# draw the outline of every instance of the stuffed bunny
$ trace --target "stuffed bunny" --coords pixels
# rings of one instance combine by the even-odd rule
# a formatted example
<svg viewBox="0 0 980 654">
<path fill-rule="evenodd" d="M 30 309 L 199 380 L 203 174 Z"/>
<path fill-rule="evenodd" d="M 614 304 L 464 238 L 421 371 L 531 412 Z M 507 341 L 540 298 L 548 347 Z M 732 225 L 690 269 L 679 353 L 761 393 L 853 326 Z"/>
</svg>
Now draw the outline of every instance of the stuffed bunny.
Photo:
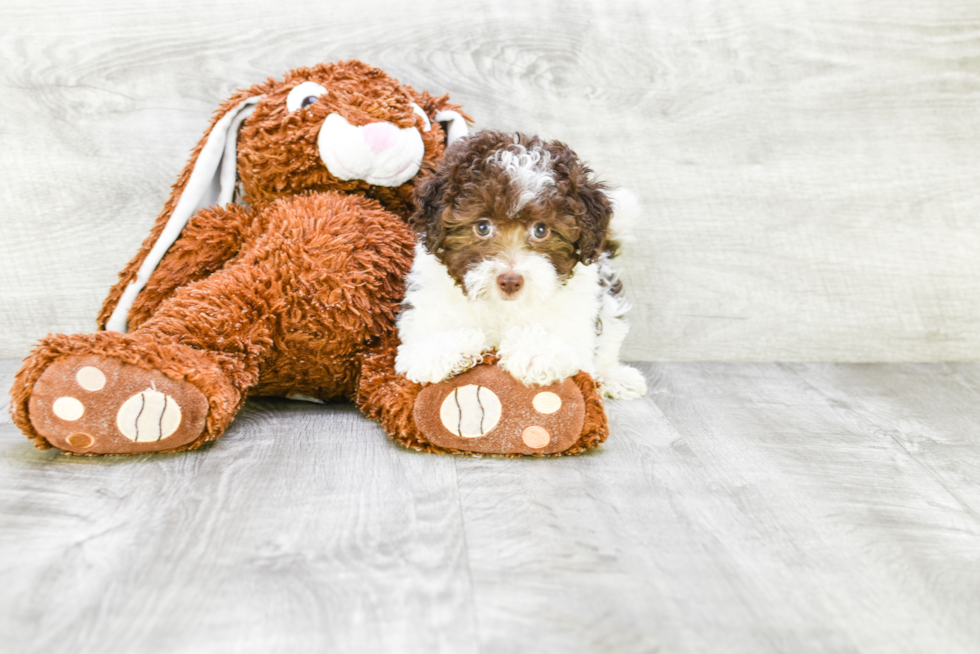
<svg viewBox="0 0 980 654">
<path fill-rule="evenodd" d="M 250 394 L 318 400 L 351 399 L 398 442 L 418 450 L 497 453 L 506 455 L 576 453 L 600 444 L 607 432 L 605 414 L 591 378 L 583 373 L 554 386 L 565 404 L 548 418 L 551 431 L 525 416 L 534 394 L 495 366 L 493 357 L 462 376 L 424 388 L 395 373 L 396 320 L 416 240 L 405 220 L 413 213 L 413 190 L 420 173 L 435 166 L 448 144 L 466 135 L 468 117 L 445 96 L 435 98 L 399 83 L 384 72 L 356 60 L 299 69 L 236 93 L 219 108 L 139 252 L 121 273 L 98 317 L 98 333 L 46 336 L 23 363 L 11 392 L 13 420 L 41 448 L 55 447 L 69 454 L 129 454 L 193 449 L 220 437 Z M 462 427 L 482 405 L 467 408 L 465 387 L 474 380 L 503 399 L 498 428 L 472 435 Z M 533 425 L 539 438 L 530 444 L 522 435 Z"/>
</svg>

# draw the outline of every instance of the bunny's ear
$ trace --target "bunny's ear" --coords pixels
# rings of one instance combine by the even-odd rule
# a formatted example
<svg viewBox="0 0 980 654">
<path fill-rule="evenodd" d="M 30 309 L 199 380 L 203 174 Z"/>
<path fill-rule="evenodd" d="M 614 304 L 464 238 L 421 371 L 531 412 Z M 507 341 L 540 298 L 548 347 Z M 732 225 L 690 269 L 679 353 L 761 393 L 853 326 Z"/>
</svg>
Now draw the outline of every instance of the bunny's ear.
<svg viewBox="0 0 980 654">
<path fill-rule="evenodd" d="M 468 124 L 472 123 L 473 119 L 462 111 L 462 105 L 450 103 L 448 94 L 433 98 L 427 91 L 417 92 L 409 86 L 402 86 L 404 90 L 415 99 L 413 111 L 420 114 L 427 126 L 424 131 L 428 132 L 431 127 L 430 116 L 434 122 L 439 122 L 447 138 L 445 144 L 447 148 L 461 138 L 469 135 Z"/>
<path fill-rule="evenodd" d="M 434 119 L 442 125 L 447 136 L 446 147 L 450 146 L 456 141 L 463 137 L 468 136 L 469 132 L 467 122 L 459 112 L 447 109 L 437 112 Z"/>
<path fill-rule="evenodd" d="M 250 96 L 243 99 L 238 95 L 227 102 L 225 111 L 217 116 L 210 129 L 195 150 L 192 160 L 179 179 L 169 200 L 140 251 L 121 274 L 120 279 L 105 302 L 99 317 L 100 326 L 109 331 L 126 332 L 128 327 L 128 314 L 136 298 L 171 246 L 178 238 L 190 218 L 200 209 L 214 205 L 223 206 L 233 200 L 237 179 L 237 136 L 240 125 L 253 111 L 263 96 Z"/>
</svg>

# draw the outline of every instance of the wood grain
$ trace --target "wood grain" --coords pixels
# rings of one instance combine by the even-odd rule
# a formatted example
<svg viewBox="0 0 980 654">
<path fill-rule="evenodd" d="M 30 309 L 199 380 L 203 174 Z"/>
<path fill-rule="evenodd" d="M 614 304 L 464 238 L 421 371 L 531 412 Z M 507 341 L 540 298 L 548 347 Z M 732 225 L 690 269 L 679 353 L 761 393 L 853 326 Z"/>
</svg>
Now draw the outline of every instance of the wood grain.
<svg viewBox="0 0 980 654">
<path fill-rule="evenodd" d="M 320 406 L 276 400 L 250 403 L 217 448 L 208 447 L 193 456 L 142 456 L 130 458 L 70 458 L 29 448 L 13 425 L 0 423 L 0 571 L 0 638 L 5 652 L 280 652 L 327 651 L 472 652 L 476 641 L 453 459 L 419 455 L 398 449 L 350 405 Z"/>
<path fill-rule="evenodd" d="M 682 516 L 710 534 L 701 548 L 710 552 L 725 584 L 714 610 L 724 620 L 726 603 L 749 604 L 749 618 L 725 625 L 737 651 L 757 651 L 758 631 L 767 632 L 771 651 L 971 651 L 980 640 L 980 630 L 968 616 L 976 602 L 978 521 L 951 490 L 915 461 L 887 434 L 858 422 L 849 405 L 832 400 L 783 365 L 683 365 L 652 366 L 656 388 L 652 399 L 684 437 L 673 445 L 685 451 L 703 469 L 708 481 L 701 493 L 681 485 L 673 496 Z M 887 395 L 888 378 L 902 370 L 897 366 L 873 366 L 865 378 Z M 927 389 L 943 377 L 942 369 L 919 377 L 917 385 Z M 838 379 L 848 379 L 849 368 L 836 368 Z M 947 407 L 951 398 L 937 392 L 936 399 Z M 698 597 L 693 608 L 711 609 Z"/>
<path fill-rule="evenodd" d="M 837 0 L 828 3 L 633 1 L 562 4 L 549 0 L 443 3 L 432 2 L 293 3 L 287 12 L 252 3 L 164 0 L 145 7 L 119 0 L 26 2 L 7 0 L 0 9 L 0 200 L 5 208 L 0 233 L 0 356 L 24 356 L 31 342 L 48 331 L 87 331 L 115 275 L 138 247 L 211 113 L 232 89 L 316 61 L 355 57 L 377 64 L 418 88 L 450 93 L 486 127 L 518 129 L 568 141 L 604 178 L 637 191 L 647 210 L 623 264 L 628 293 L 635 307 L 626 357 L 641 360 L 745 360 L 926 361 L 980 358 L 980 195 L 980 120 L 980 4 L 963 0 L 939 0 L 927 3 Z"/>
<path fill-rule="evenodd" d="M 0 636 L 4 652 L 444 652 L 672 652 L 973 653 L 980 642 L 980 518 L 977 489 L 980 364 L 897 365 L 641 363 L 652 391 L 646 400 L 608 403 L 612 436 L 600 450 L 577 458 L 516 460 L 415 454 L 395 446 L 347 404 L 321 406 L 275 400 L 251 401 L 224 438 L 198 452 L 84 460 L 36 450 L 9 422 L 0 424 Z M 0 360 L 0 391 L 6 393 L 15 361 Z"/>
<path fill-rule="evenodd" d="M 886 378 L 873 366 L 854 365 L 843 367 L 814 364 L 792 364 L 791 368 L 833 404 L 846 409 L 847 417 L 859 428 L 891 438 L 953 495 L 971 515 L 980 517 L 980 433 L 975 413 L 980 402 L 980 371 L 974 364 L 911 364 L 894 368 Z"/>
</svg>

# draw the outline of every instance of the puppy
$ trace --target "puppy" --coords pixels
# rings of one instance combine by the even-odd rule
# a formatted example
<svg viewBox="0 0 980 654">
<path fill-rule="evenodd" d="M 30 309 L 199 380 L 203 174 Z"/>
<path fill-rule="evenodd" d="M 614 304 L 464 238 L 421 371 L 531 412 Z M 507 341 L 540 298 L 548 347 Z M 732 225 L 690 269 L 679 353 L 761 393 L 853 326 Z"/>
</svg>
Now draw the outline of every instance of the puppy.
<svg viewBox="0 0 980 654">
<path fill-rule="evenodd" d="M 605 187 L 565 144 L 520 134 L 484 131 L 450 146 L 438 168 L 415 187 L 417 210 L 409 221 L 419 239 L 398 324 L 400 340 L 395 369 L 415 382 L 439 382 L 475 366 L 491 349 L 499 352 L 499 365 L 526 385 L 550 385 L 584 370 L 595 377 L 606 397 L 625 399 L 645 395 L 646 383 L 639 371 L 619 363 L 620 347 L 629 328 L 622 317 L 628 308 L 621 296 L 622 287 L 610 262 L 618 246 L 608 235 L 613 210 Z"/>
</svg>

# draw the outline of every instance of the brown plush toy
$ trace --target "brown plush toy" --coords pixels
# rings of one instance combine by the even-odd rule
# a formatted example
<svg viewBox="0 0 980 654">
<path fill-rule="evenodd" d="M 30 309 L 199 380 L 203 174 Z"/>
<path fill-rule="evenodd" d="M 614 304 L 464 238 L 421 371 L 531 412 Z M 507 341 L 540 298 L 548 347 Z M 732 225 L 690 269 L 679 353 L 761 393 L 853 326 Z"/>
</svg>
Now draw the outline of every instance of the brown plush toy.
<svg viewBox="0 0 980 654">
<path fill-rule="evenodd" d="M 466 117 L 448 98 L 419 93 L 360 61 L 349 61 L 293 70 L 281 80 L 269 80 L 236 93 L 222 105 L 185 168 L 143 246 L 121 274 L 98 316 L 99 333 L 46 336 L 25 361 L 13 384 L 11 412 L 16 423 L 41 449 L 54 447 L 71 454 L 129 454 L 192 449 L 221 436 L 249 395 L 354 400 L 367 417 L 379 421 L 394 440 L 417 450 L 505 454 L 574 454 L 598 445 L 606 437 L 606 418 L 592 379 L 583 373 L 546 389 L 562 399 L 560 408 L 536 413 L 532 398 L 544 389 L 528 389 L 494 365 L 493 358 L 456 378 L 423 387 L 393 372 L 397 340 L 395 324 L 416 239 L 404 221 L 413 213 L 412 191 L 420 172 L 434 167 L 449 142 L 466 134 Z M 502 408 L 493 428 L 474 433 L 463 428 L 483 406 L 467 402 L 465 388 L 475 385 L 497 395 Z"/>
</svg>

